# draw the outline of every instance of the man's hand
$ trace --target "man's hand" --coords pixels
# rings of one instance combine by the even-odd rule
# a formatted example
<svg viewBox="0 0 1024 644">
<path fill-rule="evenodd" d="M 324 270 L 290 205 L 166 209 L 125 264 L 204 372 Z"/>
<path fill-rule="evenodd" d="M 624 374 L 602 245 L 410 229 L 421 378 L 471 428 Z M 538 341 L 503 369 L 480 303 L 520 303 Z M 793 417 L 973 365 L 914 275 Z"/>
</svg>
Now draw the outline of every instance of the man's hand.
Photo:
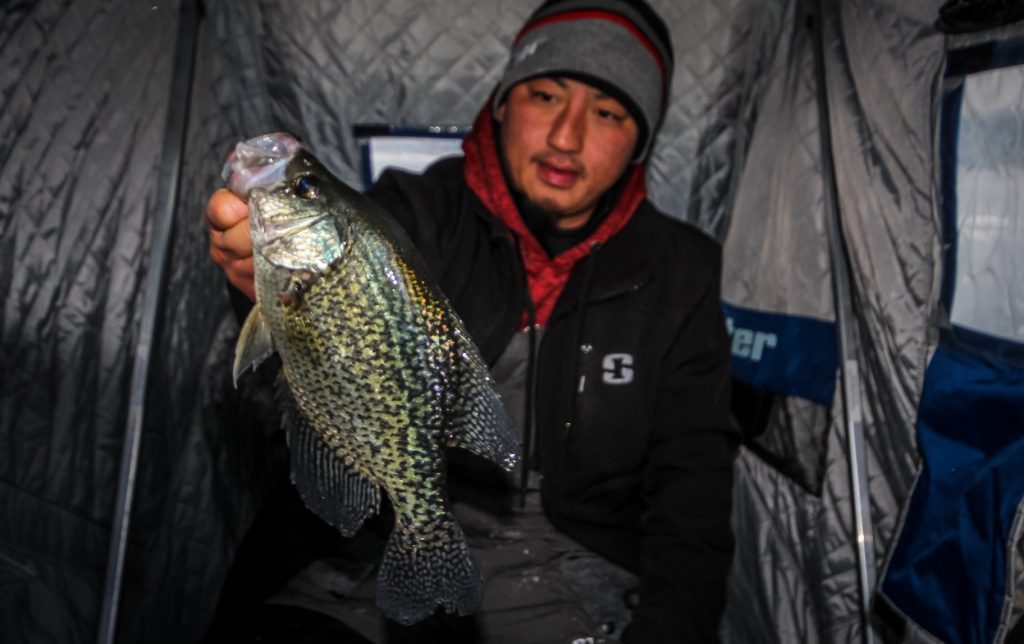
<svg viewBox="0 0 1024 644">
<path fill-rule="evenodd" d="M 240 290 L 251 300 L 255 300 L 253 251 L 248 224 L 248 207 L 245 201 L 229 190 L 221 188 L 212 195 L 207 204 L 206 213 L 206 222 L 210 245 L 210 255 L 213 260 L 224 272 L 230 283 Z"/>
</svg>

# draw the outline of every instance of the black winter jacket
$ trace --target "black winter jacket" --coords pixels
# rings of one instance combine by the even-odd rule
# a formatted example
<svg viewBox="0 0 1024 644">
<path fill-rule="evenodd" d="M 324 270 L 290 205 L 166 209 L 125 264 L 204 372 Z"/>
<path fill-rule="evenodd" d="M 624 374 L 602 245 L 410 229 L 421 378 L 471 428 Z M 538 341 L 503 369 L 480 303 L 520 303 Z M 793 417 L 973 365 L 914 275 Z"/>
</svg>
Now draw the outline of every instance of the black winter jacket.
<svg viewBox="0 0 1024 644">
<path fill-rule="evenodd" d="M 716 640 L 733 546 L 730 518 L 733 461 L 739 437 L 729 418 L 729 348 L 719 300 L 720 251 L 718 245 L 695 228 L 665 216 L 645 201 L 622 231 L 575 266 L 549 320 L 537 353 L 536 411 L 543 503 L 550 520 L 573 539 L 640 575 L 639 600 L 625 642 L 691 642 Z M 440 161 L 421 176 L 388 170 L 368 193 L 403 225 L 490 364 L 494 362 L 519 328 L 528 298 L 521 261 L 511 232 L 489 212 L 464 181 L 462 158 Z"/>
</svg>

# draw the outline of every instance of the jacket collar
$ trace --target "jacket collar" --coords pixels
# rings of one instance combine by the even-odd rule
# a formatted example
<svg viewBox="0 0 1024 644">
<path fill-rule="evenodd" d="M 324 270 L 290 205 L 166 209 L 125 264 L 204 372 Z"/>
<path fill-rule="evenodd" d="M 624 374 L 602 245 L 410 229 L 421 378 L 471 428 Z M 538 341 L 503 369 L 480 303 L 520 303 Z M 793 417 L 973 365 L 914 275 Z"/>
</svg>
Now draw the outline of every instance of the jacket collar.
<svg viewBox="0 0 1024 644">
<path fill-rule="evenodd" d="M 551 259 L 522 219 L 506 182 L 497 148 L 489 100 L 478 116 L 471 132 L 462 143 L 465 156 L 465 176 L 468 186 L 490 212 L 503 223 L 517 238 L 526 273 L 529 292 L 534 304 L 536 325 L 546 324 L 575 264 L 617 234 L 630 220 L 646 197 L 645 175 L 647 167 L 642 162 L 632 165 L 622 193 L 612 210 L 591 235 L 575 246 Z"/>
</svg>

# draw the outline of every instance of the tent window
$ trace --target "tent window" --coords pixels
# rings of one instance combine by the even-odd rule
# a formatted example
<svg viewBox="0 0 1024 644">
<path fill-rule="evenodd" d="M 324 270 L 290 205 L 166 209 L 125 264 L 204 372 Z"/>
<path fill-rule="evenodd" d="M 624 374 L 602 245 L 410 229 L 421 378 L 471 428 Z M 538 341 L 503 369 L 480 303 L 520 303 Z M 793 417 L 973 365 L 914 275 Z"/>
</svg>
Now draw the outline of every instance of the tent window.
<svg viewBox="0 0 1024 644">
<path fill-rule="evenodd" d="M 364 189 L 369 188 L 386 168 L 395 168 L 417 173 L 423 171 L 434 162 L 447 157 L 462 155 L 461 143 L 470 130 L 468 126 L 448 126 L 404 127 L 388 125 L 357 124 L 353 128 L 353 135 L 360 145 L 363 159 L 362 170 Z"/>
<path fill-rule="evenodd" d="M 958 339 L 984 351 L 1008 341 L 1024 349 L 1024 205 L 1024 40 L 1000 44 L 1001 51 L 969 49 L 949 61 L 952 72 L 943 108 L 944 125 L 942 134 L 944 207 L 946 244 L 944 301 Z M 989 68 L 981 67 L 981 59 L 987 59 Z"/>
</svg>

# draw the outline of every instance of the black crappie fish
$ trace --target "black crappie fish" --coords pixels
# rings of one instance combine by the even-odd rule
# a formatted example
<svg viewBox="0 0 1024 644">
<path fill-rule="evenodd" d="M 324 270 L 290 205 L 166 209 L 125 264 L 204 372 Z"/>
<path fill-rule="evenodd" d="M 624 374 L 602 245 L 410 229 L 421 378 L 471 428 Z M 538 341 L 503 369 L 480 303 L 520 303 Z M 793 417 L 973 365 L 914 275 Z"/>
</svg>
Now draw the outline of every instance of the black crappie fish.
<svg viewBox="0 0 1024 644">
<path fill-rule="evenodd" d="M 445 484 L 446 447 L 462 447 L 512 470 L 518 448 L 512 424 L 492 386 L 486 365 L 448 301 L 428 277 L 421 260 L 402 230 L 374 203 L 333 176 L 289 135 L 271 134 L 238 144 L 224 171 L 230 189 L 248 197 L 250 230 L 254 245 L 256 305 L 245 322 L 236 349 L 234 379 L 276 351 L 282 359 L 282 373 L 293 401 L 286 425 L 292 461 L 292 479 L 309 508 L 349 537 L 378 510 L 382 489 L 395 509 L 395 522 L 379 569 L 377 603 L 389 618 L 405 624 L 417 622 L 442 605 L 447 611 L 468 614 L 480 605 L 481 584 L 461 530 L 449 510 Z"/>
</svg>

